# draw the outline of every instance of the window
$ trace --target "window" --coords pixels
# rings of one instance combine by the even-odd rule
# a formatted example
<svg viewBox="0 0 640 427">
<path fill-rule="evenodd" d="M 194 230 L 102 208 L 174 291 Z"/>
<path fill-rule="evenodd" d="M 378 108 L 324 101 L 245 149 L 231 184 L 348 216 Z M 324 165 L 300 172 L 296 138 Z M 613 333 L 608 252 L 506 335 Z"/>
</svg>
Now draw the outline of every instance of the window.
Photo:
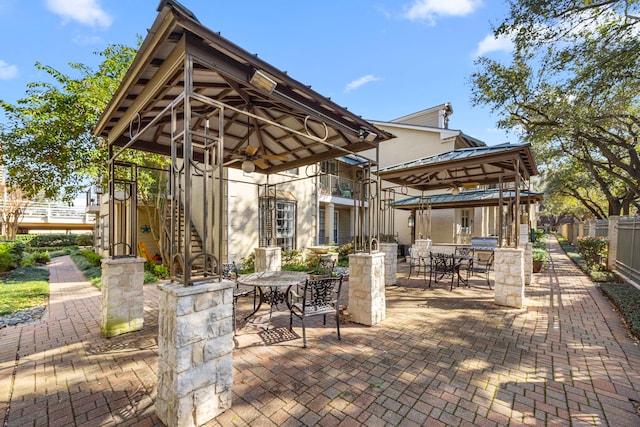
<svg viewBox="0 0 640 427">
<path fill-rule="evenodd" d="M 295 248 L 295 220 L 296 206 L 294 202 L 277 200 L 276 205 L 276 244 L 284 250 L 290 250 Z"/>
<path fill-rule="evenodd" d="M 461 212 L 460 222 L 461 230 L 462 233 L 469 233 L 471 232 L 470 225 L 470 210 L 468 209 L 462 209 Z"/>
<path fill-rule="evenodd" d="M 295 249 L 296 209 L 296 203 L 292 201 L 261 197 L 260 202 L 259 224 L 260 246 L 264 246 L 275 245 L 279 246 L 284 250 L 288 250 Z"/>
</svg>

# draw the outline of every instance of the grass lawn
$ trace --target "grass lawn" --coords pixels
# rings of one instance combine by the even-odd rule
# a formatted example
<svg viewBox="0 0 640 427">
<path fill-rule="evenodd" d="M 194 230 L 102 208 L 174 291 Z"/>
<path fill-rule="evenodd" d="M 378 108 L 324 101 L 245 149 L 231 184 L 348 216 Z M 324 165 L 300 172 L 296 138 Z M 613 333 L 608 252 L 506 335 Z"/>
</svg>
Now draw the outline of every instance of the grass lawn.
<svg viewBox="0 0 640 427">
<path fill-rule="evenodd" d="M 32 308 L 46 304 L 49 293 L 49 282 L 48 284 L 49 273 L 47 269 L 30 267 L 17 269 L 0 281 L 0 315 L 5 315 L 19 310 Z"/>
</svg>

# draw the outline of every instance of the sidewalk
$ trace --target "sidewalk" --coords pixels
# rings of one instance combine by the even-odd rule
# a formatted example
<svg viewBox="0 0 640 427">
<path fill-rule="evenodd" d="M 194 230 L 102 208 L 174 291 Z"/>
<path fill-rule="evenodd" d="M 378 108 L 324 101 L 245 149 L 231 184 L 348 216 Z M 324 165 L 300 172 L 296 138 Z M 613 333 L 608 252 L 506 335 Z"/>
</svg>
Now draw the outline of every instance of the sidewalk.
<svg viewBox="0 0 640 427">
<path fill-rule="evenodd" d="M 469 287 L 450 290 L 444 285 L 429 289 L 422 278 L 406 279 L 406 263 L 400 263 L 398 286 L 387 286 L 387 319 L 373 328 L 349 323 L 341 325 L 342 341 L 337 340 L 333 323 L 308 329 L 308 348 L 303 350 L 299 322 L 294 325 L 294 334 L 288 334 L 288 316 L 275 316 L 269 335 L 252 323 L 241 326 L 234 355 L 233 406 L 210 425 L 293 426 L 305 425 L 376 426 L 463 425 L 597 425 L 626 426 L 639 425 L 640 389 L 640 351 L 605 298 L 564 254 L 554 239 L 549 243 L 552 261 L 544 273 L 534 275 L 534 283 L 526 288 L 527 308 L 521 310 L 495 306 L 492 293 L 480 278 Z M 38 425 L 160 425 L 153 406 L 156 393 L 157 345 L 157 292 L 154 285 L 145 285 L 145 329 L 107 340 L 99 333 L 100 292 L 87 283 L 67 256 L 51 262 L 51 298 L 45 318 L 38 322 L 0 329 L 0 414 L 7 426 Z"/>
</svg>

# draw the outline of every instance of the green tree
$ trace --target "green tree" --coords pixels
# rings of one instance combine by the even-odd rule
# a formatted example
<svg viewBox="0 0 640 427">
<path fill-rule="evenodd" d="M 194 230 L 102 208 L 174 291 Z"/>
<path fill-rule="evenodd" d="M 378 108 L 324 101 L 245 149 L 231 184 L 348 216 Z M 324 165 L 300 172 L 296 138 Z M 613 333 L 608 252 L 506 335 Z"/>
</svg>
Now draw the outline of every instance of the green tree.
<svg viewBox="0 0 640 427">
<path fill-rule="evenodd" d="M 575 197 L 594 216 L 628 213 L 640 197 L 640 175 L 638 97 L 640 86 L 640 40 L 638 36 L 638 1 L 530 0 L 511 0 L 509 16 L 494 30 L 497 37 L 511 37 L 515 45 L 512 61 L 507 65 L 485 57 L 477 59 L 479 70 L 472 75 L 472 100 L 475 105 L 488 105 L 500 115 L 499 126 L 517 132 L 524 141 L 531 143 L 547 179 L 553 182 L 551 188 L 557 191 L 562 183 L 566 188 L 564 195 Z M 602 199 L 586 197 L 584 186 L 587 182 L 601 193 Z"/>
<path fill-rule="evenodd" d="M 48 74 L 54 82 L 30 83 L 27 87 L 26 95 L 14 105 L 0 100 L 0 106 L 5 112 L 8 122 L 0 128 L 2 163 L 7 166 L 9 183 L 23 192 L 26 197 L 42 196 L 48 199 L 72 200 L 86 183 L 88 178 L 93 180 L 106 176 L 106 144 L 91 134 L 100 115 L 115 92 L 136 53 L 135 49 L 120 45 L 112 45 L 97 54 L 104 58 L 96 71 L 85 65 L 73 62 L 68 65 L 80 76 L 72 77 L 38 62 L 35 68 Z"/>
</svg>

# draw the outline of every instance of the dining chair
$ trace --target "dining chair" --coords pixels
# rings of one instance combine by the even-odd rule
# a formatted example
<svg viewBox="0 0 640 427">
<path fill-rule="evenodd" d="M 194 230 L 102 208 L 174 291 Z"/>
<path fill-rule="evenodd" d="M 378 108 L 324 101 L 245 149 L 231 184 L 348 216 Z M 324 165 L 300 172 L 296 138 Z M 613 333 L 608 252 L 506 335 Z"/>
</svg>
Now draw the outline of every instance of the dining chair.
<svg viewBox="0 0 640 427">
<path fill-rule="evenodd" d="M 409 257 L 409 273 L 408 278 L 410 278 L 413 270 L 417 270 L 417 275 L 420 276 L 420 270 L 424 268 L 423 272 L 426 279 L 426 267 L 424 259 L 420 256 L 418 250 L 413 247 L 408 247 Z"/>
<path fill-rule="evenodd" d="M 472 275 L 475 273 L 484 275 L 489 289 L 492 289 L 490 283 L 489 275 L 491 270 L 493 267 L 494 256 L 494 252 L 486 252 L 478 251 L 476 257 L 474 260 L 470 271 Z"/>
<path fill-rule="evenodd" d="M 306 339 L 306 328 L 305 319 L 315 316 L 323 315 L 323 324 L 326 325 L 326 318 L 327 314 L 335 316 L 338 340 L 340 340 L 339 301 L 342 286 L 343 276 L 336 277 L 327 277 L 316 279 L 308 279 L 305 281 L 304 288 L 301 295 L 294 290 L 290 290 L 291 301 L 290 308 L 290 320 L 289 331 L 292 331 L 293 325 L 293 317 L 295 316 L 301 319 L 303 335 L 303 347 L 307 348 Z"/>
<path fill-rule="evenodd" d="M 328 277 L 332 276 L 335 265 L 335 259 L 328 258 L 324 258 L 320 257 L 316 266 L 314 270 L 309 273 L 313 278 Z"/>
<path fill-rule="evenodd" d="M 238 298 L 252 296 L 253 298 L 253 308 L 256 309 L 256 288 L 251 286 L 242 285 L 238 283 L 237 279 L 239 275 L 235 262 L 230 263 L 222 263 L 222 277 L 228 280 L 232 280 L 236 283 L 233 289 L 233 329 L 235 334 L 237 326 L 237 314 L 236 316 Z"/>
<path fill-rule="evenodd" d="M 455 258 L 453 254 L 440 253 L 430 252 L 430 259 L 429 286 L 430 288 L 432 280 L 436 283 L 446 277 L 451 277 L 451 285 L 450 290 L 453 290 L 454 279 L 459 279 L 459 272 L 460 264 L 456 262 Z"/>
<path fill-rule="evenodd" d="M 468 281 L 470 277 L 470 274 L 473 262 L 474 254 L 474 248 L 469 246 L 455 246 L 454 254 L 458 256 L 465 257 L 458 260 L 460 265 L 460 269 L 466 269 L 466 276 L 467 284 L 468 286 Z"/>
</svg>

